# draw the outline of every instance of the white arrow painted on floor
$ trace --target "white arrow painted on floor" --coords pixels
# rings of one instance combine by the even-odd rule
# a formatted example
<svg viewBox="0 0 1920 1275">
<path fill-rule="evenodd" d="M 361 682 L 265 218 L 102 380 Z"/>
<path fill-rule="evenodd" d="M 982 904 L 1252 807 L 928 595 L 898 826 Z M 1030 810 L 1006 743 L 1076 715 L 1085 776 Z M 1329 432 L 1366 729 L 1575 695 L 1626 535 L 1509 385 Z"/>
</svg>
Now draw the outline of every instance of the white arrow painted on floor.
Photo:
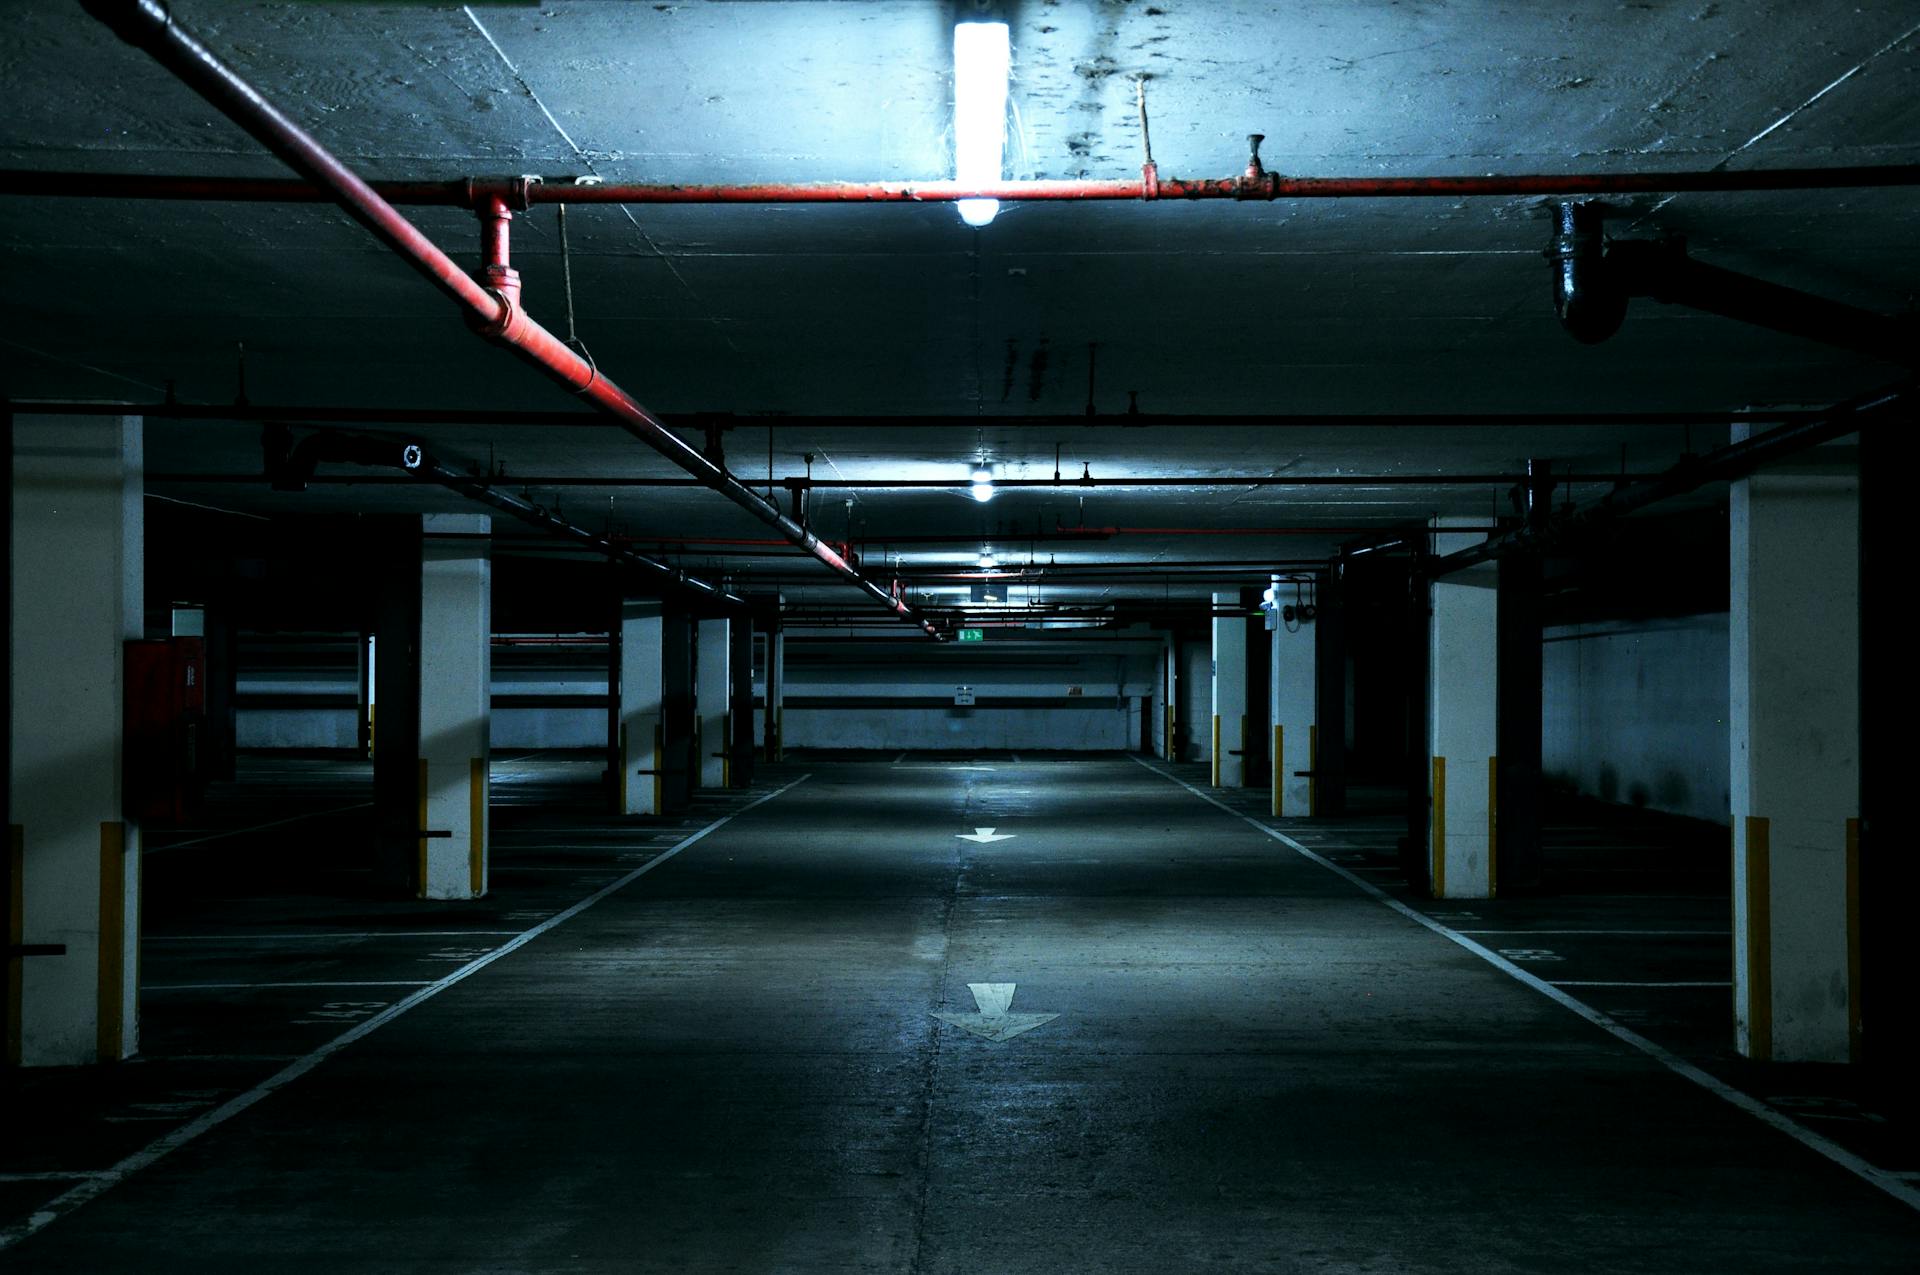
<svg viewBox="0 0 1920 1275">
<path fill-rule="evenodd" d="M 968 1014 L 934 1011 L 931 1016 L 993 1042 L 1002 1042 L 1060 1017 L 1057 1013 L 1012 1013 L 1010 1009 L 1016 985 L 1012 983 L 969 983 L 968 987 L 976 1002 L 979 1012 Z"/>
<path fill-rule="evenodd" d="M 1003 840 L 1011 839 L 1018 834 L 997 834 L 995 828 L 991 827 L 976 828 L 973 834 L 955 834 L 958 838 L 981 844 L 985 844 Z"/>
</svg>

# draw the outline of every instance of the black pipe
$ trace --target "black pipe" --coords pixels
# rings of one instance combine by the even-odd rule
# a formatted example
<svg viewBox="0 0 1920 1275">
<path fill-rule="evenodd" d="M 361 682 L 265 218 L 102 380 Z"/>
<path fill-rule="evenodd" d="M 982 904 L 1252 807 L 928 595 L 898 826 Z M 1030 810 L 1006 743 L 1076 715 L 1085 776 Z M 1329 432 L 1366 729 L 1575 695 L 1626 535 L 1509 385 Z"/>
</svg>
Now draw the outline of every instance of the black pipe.
<svg viewBox="0 0 1920 1275">
<path fill-rule="evenodd" d="M 264 443 L 268 476 L 277 491 L 303 491 L 319 461 L 397 468 L 416 480 L 432 482 L 563 539 L 584 546 L 638 572 L 662 588 L 684 590 L 710 604 L 743 609 L 746 601 L 709 582 L 624 547 L 555 516 L 543 508 L 450 467 L 434 458 L 417 442 L 321 431 L 292 444 L 283 427 L 269 427 Z"/>
<path fill-rule="evenodd" d="M 635 570 L 662 588 L 687 592 L 711 605 L 742 610 L 749 608 L 745 600 L 714 584 L 659 561 L 634 552 L 560 518 L 542 508 L 449 467 L 423 454 L 416 473 L 423 480 L 433 482 L 588 549 Z"/>
<path fill-rule="evenodd" d="M 1610 338 L 1620 327 L 1626 313 L 1627 298 L 1606 266 L 1603 233 L 1603 206 L 1593 201 L 1568 201 L 1557 204 L 1554 233 L 1544 254 L 1552 266 L 1553 299 L 1557 315 L 1564 329 L 1581 343 L 1594 344 Z"/>
<path fill-rule="evenodd" d="M 1655 479 L 1620 489 L 1587 506 L 1552 518 L 1537 527 L 1523 527 L 1434 561 L 1428 571 L 1436 578 L 1509 552 L 1531 549 L 1596 530 L 1630 513 L 1713 482 L 1734 480 L 1785 457 L 1856 432 L 1874 422 L 1912 422 L 1915 382 L 1908 381 L 1837 406 L 1812 421 L 1770 429 L 1699 457 L 1686 457 Z"/>
<path fill-rule="evenodd" d="M 1561 201 L 1556 207 L 1555 231 L 1544 254 L 1550 262 L 1555 308 L 1563 327 L 1577 340 L 1590 345 L 1607 339 L 1620 328 L 1631 296 L 1685 306 L 1911 367 L 1920 361 L 1920 329 L 1902 320 L 1693 260 L 1682 237 L 1605 242 L 1603 232 L 1604 205 L 1594 201 Z"/>
<path fill-rule="evenodd" d="M 1920 331 L 1894 318 L 1694 260 L 1688 256 L 1684 239 L 1676 238 L 1660 241 L 1627 241 L 1614 244 L 1607 255 L 1609 269 L 1616 271 L 1627 294 L 1690 307 L 1810 340 L 1857 351 L 1891 363 L 1913 365 L 1920 354 Z"/>
</svg>

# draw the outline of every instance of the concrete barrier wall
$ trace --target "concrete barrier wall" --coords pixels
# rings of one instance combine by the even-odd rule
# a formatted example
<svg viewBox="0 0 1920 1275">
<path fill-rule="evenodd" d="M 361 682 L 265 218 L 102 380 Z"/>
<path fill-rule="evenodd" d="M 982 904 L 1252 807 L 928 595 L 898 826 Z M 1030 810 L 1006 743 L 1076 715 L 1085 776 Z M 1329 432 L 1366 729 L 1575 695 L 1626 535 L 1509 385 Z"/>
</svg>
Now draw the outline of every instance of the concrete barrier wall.
<svg viewBox="0 0 1920 1275">
<path fill-rule="evenodd" d="M 1728 616 L 1720 613 L 1640 622 L 1578 625 L 1548 629 L 1545 647 L 1543 765 L 1547 777 L 1603 800 L 1721 822 L 1728 821 L 1729 740 L 1727 722 L 1729 698 Z"/>
</svg>

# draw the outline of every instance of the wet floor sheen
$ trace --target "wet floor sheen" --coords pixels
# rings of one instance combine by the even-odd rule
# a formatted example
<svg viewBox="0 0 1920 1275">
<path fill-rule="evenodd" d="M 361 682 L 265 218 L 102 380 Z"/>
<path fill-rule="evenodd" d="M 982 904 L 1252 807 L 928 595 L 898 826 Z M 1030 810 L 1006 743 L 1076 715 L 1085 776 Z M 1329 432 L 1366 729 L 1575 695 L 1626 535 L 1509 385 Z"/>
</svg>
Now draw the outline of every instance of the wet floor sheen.
<svg viewBox="0 0 1920 1275">
<path fill-rule="evenodd" d="M 582 912 L 338 1052 L 300 1078 L 0 1256 L 8 1271 L 624 1272 L 1749 1271 L 1833 1269 L 1911 1271 L 1920 1257 L 1919 1215 L 1147 767 L 1120 759 L 897 765 L 832 761 Z M 345 983 L 384 971 L 346 951 L 319 954 Z M 426 935 L 415 955 L 423 982 L 459 941 Z M 632 852 L 658 846 L 636 822 Z"/>
</svg>

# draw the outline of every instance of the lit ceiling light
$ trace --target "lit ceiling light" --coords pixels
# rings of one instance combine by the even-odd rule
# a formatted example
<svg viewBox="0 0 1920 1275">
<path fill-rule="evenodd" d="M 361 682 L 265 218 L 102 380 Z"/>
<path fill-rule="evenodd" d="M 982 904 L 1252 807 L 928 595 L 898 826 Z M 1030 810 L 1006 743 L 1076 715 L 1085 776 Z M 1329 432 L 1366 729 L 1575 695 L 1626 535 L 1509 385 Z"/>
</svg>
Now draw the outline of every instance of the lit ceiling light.
<svg viewBox="0 0 1920 1275">
<path fill-rule="evenodd" d="M 985 503 L 994 497 L 993 476 L 990 466 L 983 463 L 976 466 L 971 475 L 971 494 L 976 501 Z"/>
<path fill-rule="evenodd" d="M 955 92 L 954 120 L 956 180 L 965 185 L 986 186 L 1001 181 L 1010 67 L 1009 27 L 1003 22 L 965 22 L 956 25 L 954 36 Z M 997 199 L 958 200 L 959 213 L 966 224 L 977 227 L 988 225 L 999 210 Z"/>
<path fill-rule="evenodd" d="M 997 566 L 997 561 L 993 552 L 990 548 L 983 548 L 978 558 L 978 567 L 983 570 L 991 570 Z"/>
</svg>

